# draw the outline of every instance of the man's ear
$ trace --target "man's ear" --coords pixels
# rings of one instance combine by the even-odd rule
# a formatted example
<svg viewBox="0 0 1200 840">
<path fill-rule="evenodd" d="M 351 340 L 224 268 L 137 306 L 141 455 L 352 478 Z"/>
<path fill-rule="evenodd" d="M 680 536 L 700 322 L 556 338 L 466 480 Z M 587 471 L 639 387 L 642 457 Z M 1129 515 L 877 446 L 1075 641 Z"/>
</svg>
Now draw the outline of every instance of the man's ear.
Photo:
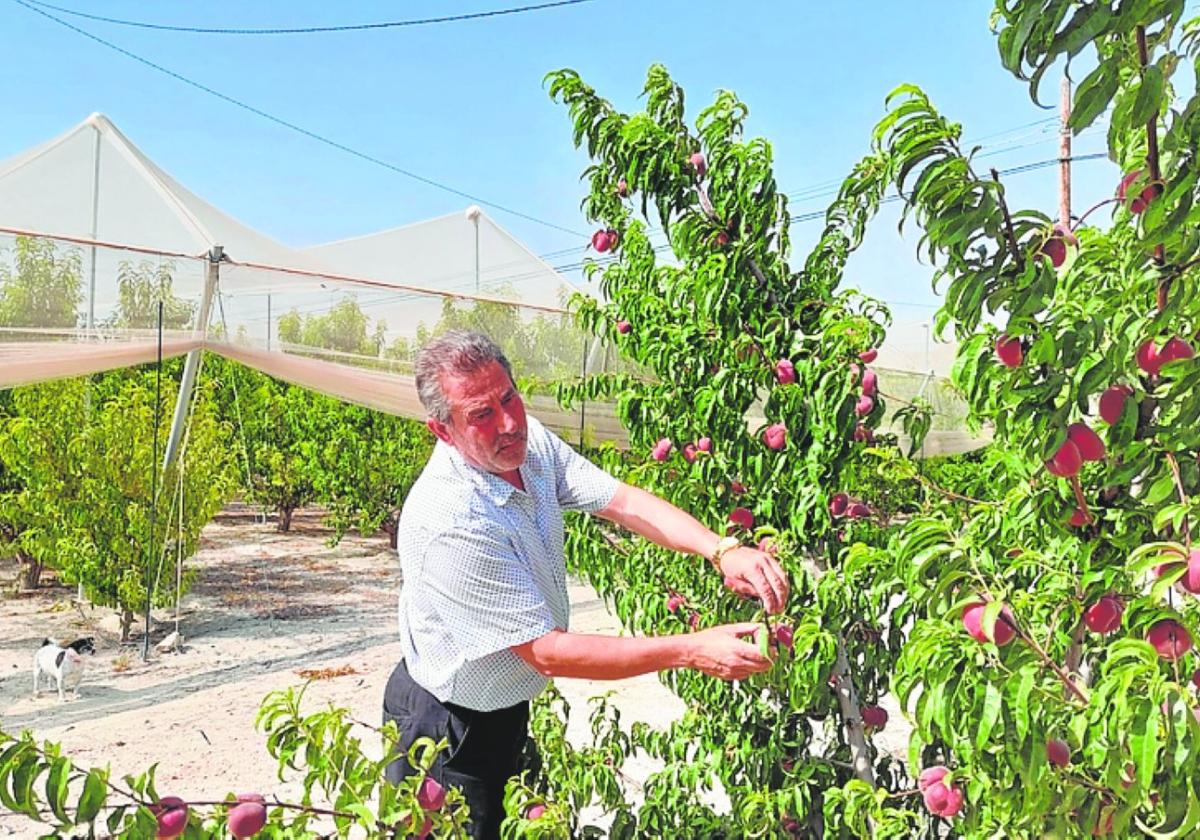
<svg viewBox="0 0 1200 840">
<path fill-rule="evenodd" d="M 453 446 L 454 444 L 449 432 L 447 424 L 431 417 L 426 420 L 427 428 L 439 439 L 444 442 Z"/>
</svg>

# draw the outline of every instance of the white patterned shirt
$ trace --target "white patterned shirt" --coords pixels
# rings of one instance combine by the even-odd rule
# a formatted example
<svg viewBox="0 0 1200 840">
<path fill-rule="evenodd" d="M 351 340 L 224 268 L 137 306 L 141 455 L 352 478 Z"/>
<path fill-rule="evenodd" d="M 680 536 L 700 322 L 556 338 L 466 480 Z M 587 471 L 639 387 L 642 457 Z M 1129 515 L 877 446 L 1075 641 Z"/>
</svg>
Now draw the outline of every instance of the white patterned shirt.
<svg viewBox="0 0 1200 840">
<path fill-rule="evenodd" d="M 524 492 L 499 477 L 469 464 L 454 447 L 439 441 L 430 459 L 405 500 L 399 522 L 397 548 L 402 570 L 402 587 L 399 599 L 399 630 L 403 653 L 411 678 L 440 700 L 486 712 L 534 699 L 548 680 L 509 648 L 569 627 L 569 604 L 565 577 L 563 509 L 596 512 L 611 503 L 620 482 L 581 456 L 530 415 L 528 419 L 527 454 L 520 471 Z"/>
</svg>

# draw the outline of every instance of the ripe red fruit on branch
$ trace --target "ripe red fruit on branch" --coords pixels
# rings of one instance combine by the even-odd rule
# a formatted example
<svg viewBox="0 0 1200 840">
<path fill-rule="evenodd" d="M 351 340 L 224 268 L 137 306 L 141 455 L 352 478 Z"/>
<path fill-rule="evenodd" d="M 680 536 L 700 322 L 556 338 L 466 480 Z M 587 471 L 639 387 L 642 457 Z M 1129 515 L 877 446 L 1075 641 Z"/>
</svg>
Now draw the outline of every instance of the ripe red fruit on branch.
<svg viewBox="0 0 1200 840">
<path fill-rule="evenodd" d="M 628 197 L 629 191 L 628 183 L 625 178 L 621 178 L 618 182 L 616 189 L 617 195 L 622 198 Z"/>
<path fill-rule="evenodd" d="M 863 363 L 868 364 L 874 362 L 878 355 L 878 351 L 875 347 L 866 351 L 859 353 L 859 358 Z"/>
<path fill-rule="evenodd" d="M 668 438 L 661 438 L 655 445 L 651 453 L 651 457 L 655 460 L 661 462 L 667 460 L 673 447 L 672 441 Z"/>
<path fill-rule="evenodd" d="M 862 394 L 868 397 L 874 397 L 878 391 L 878 387 L 877 374 L 872 370 L 868 369 L 863 373 L 862 388 Z"/>
<path fill-rule="evenodd" d="M 947 818 L 952 818 L 960 812 L 963 804 L 963 795 L 961 789 L 954 785 L 947 785 L 941 780 L 929 784 L 922 793 L 923 800 L 928 810 L 935 815 Z"/>
<path fill-rule="evenodd" d="M 1076 508 L 1072 513 L 1069 519 L 1069 525 L 1073 527 L 1082 527 L 1088 523 L 1087 514 L 1082 508 Z"/>
<path fill-rule="evenodd" d="M 966 606 L 962 615 L 962 622 L 967 631 L 976 641 L 983 642 L 993 641 L 1000 648 L 1010 643 L 1015 636 L 1015 630 L 1011 622 L 1013 618 L 1010 608 L 1005 604 L 994 625 L 994 638 L 989 638 L 984 631 L 982 624 L 984 611 L 987 605 L 982 600 Z"/>
<path fill-rule="evenodd" d="M 1046 462 L 1047 470 L 1052 474 L 1059 477 L 1070 477 L 1078 474 L 1083 462 L 1081 453 L 1075 443 L 1068 439 L 1062 445 L 1052 458 Z"/>
<path fill-rule="evenodd" d="M 731 492 L 736 495 L 740 495 L 745 493 L 747 488 L 742 484 L 736 480 L 731 482 L 730 487 Z"/>
<path fill-rule="evenodd" d="M 791 649 L 794 643 L 794 630 L 790 625 L 784 624 L 777 624 L 774 628 L 773 636 L 776 642 L 780 645 L 786 648 Z"/>
<path fill-rule="evenodd" d="M 426 776 L 422 781 L 418 789 L 416 798 L 418 803 L 423 810 L 439 810 L 445 805 L 446 793 L 445 788 L 434 778 Z"/>
<path fill-rule="evenodd" d="M 607 252 L 615 244 L 610 236 L 610 231 L 602 229 L 595 232 L 591 239 L 591 245 L 597 252 L 602 253 Z"/>
<path fill-rule="evenodd" d="M 667 612 L 674 613 L 681 607 L 686 604 L 686 599 L 681 594 L 673 593 L 668 596 L 666 604 Z"/>
<path fill-rule="evenodd" d="M 1135 360 L 1138 367 L 1148 374 L 1153 376 L 1158 374 L 1164 362 L 1160 359 L 1154 340 L 1151 339 L 1144 342 L 1137 350 L 1135 356 Z"/>
<path fill-rule="evenodd" d="M 765 444 L 772 450 L 780 450 L 785 446 L 787 432 L 785 424 L 781 423 L 777 423 L 768 426 L 763 433 L 763 439 Z"/>
<path fill-rule="evenodd" d="M 1157 196 L 1158 188 L 1152 184 L 1143 188 L 1140 193 L 1129 202 L 1127 198 L 1129 189 L 1143 174 L 1143 170 L 1136 170 L 1128 173 L 1123 177 L 1118 187 L 1117 196 L 1122 203 L 1127 205 L 1130 211 L 1135 215 L 1141 214 Z"/>
<path fill-rule="evenodd" d="M 888 719 L 888 714 L 886 710 L 879 706 L 872 705 L 870 706 L 864 706 L 861 710 L 861 718 L 864 726 L 870 727 L 874 729 L 880 729 L 886 726 Z"/>
<path fill-rule="evenodd" d="M 711 452 L 712 446 L 712 441 L 710 437 L 702 437 L 696 441 L 696 450 L 703 452 Z"/>
<path fill-rule="evenodd" d="M 544 813 L 547 807 L 543 804 L 536 804 L 529 807 L 526 812 L 525 817 L 526 819 L 531 821 L 539 819 Z"/>
<path fill-rule="evenodd" d="M 616 329 L 619 334 L 628 334 L 631 330 L 631 323 L 627 320 L 621 319 L 616 324 Z"/>
<path fill-rule="evenodd" d="M 1100 438 L 1092 429 L 1082 422 L 1072 423 L 1068 428 L 1068 440 L 1074 443 L 1083 461 L 1100 461 L 1105 457 L 1105 447 L 1103 442 Z"/>
<path fill-rule="evenodd" d="M 689 163 L 696 172 L 697 176 L 701 178 L 705 176 L 707 169 L 706 157 L 701 152 L 695 152 L 689 158 Z"/>
<path fill-rule="evenodd" d="M 148 809 L 156 816 L 157 824 L 156 839 L 161 840 L 170 840 L 181 835 L 186 830 L 188 819 L 188 806 L 181 798 L 173 796 L 168 796 L 162 798 Z"/>
<path fill-rule="evenodd" d="M 1172 361 L 1192 359 L 1195 355 L 1195 351 L 1186 340 L 1176 336 L 1169 339 L 1159 351 L 1158 356 L 1160 367 Z"/>
<path fill-rule="evenodd" d="M 1187 570 L 1178 582 L 1184 589 L 1193 594 L 1200 594 L 1200 549 L 1192 549 L 1189 553 L 1187 564 Z"/>
<path fill-rule="evenodd" d="M 948 768 L 942 765 L 934 765 L 921 771 L 918 778 L 918 790 L 923 793 L 932 785 L 936 783 L 940 783 L 949 772 Z"/>
<path fill-rule="evenodd" d="M 693 463 L 696 459 L 698 450 L 694 444 L 690 443 L 683 446 L 682 454 L 685 460 L 689 463 Z"/>
<path fill-rule="evenodd" d="M 846 511 L 850 500 L 848 494 L 844 493 L 838 493 L 831 497 L 829 504 L 829 510 L 832 516 L 842 516 Z"/>
<path fill-rule="evenodd" d="M 790 384 L 796 381 L 795 369 L 793 363 L 787 359 L 781 359 L 776 362 L 774 370 L 776 378 L 780 384 Z"/>
<path fill-rule="evenodd" d="M 1099 400 L 1099 412 L 1102 419 L 1110 425 L 1115 425 L 1121 416 L 1126 400 L 1133 393 L 1133 389 L 1127 385 L 1113 385 L 1104 391 Z"/>
<path fill-rule="evenodd" d="M 1178 622 L 1172 619 L 1165 619 L 1157 622 L 1150 628 L 1146 635 L 1146 640 L 1162 658 L 1175 661 L 1189 651 L 1192 646 L 1192 639 L 1189 632 Z"/>
<path fill-rule="evenodd" d="M 228 816 L 228 826 L 231 834 L 240 840 L 251 837 L 258 833 L 266 823 L 267 813 L 265 806 L 261 802 L 249 801 L 244 801 L 230 809 Z"/>
<path fill-rule="evenodd" d="M 1049 237 L 1041 246 L 1039 250 L 1039 255 L 1048 259 L 1054 268 L 1058 268 L 1062 266 L 1066 260 L 1067 252 L 1067 247 L 1062 238 L 1056 237 Z"/>
<path fill-rule="evenodd" d="M 1085 610 L 1084 615 L 1084 622 L 1090 631 L 1101 634 L 1106 634 L 1119 628 L 1123 612 L 1123 602 L 1113 595 L 1105 595 Z"/>
<path fill-rule="evenodd" d="M 1070 762 L 1070 749 L 1066 742 L 1059 739 L 1049 739 L 1046 744 L 1047 760 L 1053 765 L 1059 767 L 1066 767 Z"/>
<path fill-rule="evenodd" d="M 859 416 L 864 416 L 870 414 L 874 407 L 874 402 L 873 398 L 864 394 L 858 398 L 855 408 L 855 413 Z"/>
<path fill-rule="evenodd" d="M 855 502 L 850 504 L 846 511 L 846 517 L 853 519 L 858 519 L 869 518 L 871 514 L 870 508 L 865 504 L 861 502 Z"/>
<path fill-rule="evenodd" d="M 995 351 L 1002 364 L 1009 368 L 1015 368 L 1021 365 L 1023 361 L 1023 350 L 1019 339 L 1001 335 L 995 341 Z"/>
<path fill-rule="evenodd" d="M 752 530 L 754 525 L 754 517 L 751 511 L 744 507 L 736 507 L 729 515 L 729 521 L 733 524 L 746 530 Z"/>
<path fill-rule="evenodd" d="M 864 442 L 868 443 L 873 442 L 873 433 L 870 428 L 862 424 L 857 424 L 853 434 L 853 439 L 857 442 Z"/>
</svg>

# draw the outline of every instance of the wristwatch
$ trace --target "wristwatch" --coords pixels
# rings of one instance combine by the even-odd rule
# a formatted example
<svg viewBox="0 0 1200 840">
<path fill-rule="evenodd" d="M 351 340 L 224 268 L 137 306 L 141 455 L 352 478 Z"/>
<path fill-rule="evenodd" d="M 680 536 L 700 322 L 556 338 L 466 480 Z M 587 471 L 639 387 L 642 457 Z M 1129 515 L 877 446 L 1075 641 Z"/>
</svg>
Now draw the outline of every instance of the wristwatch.
<svg viewBox="0 0 1200 840">
<path fill-rule="evenodd" d="M 733 536 L 725 536 L 718 541 L 713 553 L 709 559 L 712 564 L 717 571 L 721 573 L 721 562 L 725 554 L 737 548 L 741 547 L 741 541 L 737 538 Z"/>
</svg>

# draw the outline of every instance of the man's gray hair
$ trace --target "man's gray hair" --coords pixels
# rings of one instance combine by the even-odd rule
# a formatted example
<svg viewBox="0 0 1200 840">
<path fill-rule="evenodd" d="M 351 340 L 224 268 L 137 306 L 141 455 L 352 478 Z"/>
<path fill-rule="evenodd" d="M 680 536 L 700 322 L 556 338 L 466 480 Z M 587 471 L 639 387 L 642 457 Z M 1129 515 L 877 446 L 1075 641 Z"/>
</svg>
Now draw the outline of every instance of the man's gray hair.
<svg viewBox="0 0 1200 840">
<path fill-rule="evenodd" d="M 459 330 L 443 333 L 422 346 L 415 363 L 415 376 L 419 399 L 430 416 L 443 423 L 450 422 L 451 413 L 449 404 L 442 387 L 442 375 L 464 375 L 473 373 L 490 362 L 498 362 L 513 380 L 511 364 L 497 344 L 483 333 Z"/>
</svg>

